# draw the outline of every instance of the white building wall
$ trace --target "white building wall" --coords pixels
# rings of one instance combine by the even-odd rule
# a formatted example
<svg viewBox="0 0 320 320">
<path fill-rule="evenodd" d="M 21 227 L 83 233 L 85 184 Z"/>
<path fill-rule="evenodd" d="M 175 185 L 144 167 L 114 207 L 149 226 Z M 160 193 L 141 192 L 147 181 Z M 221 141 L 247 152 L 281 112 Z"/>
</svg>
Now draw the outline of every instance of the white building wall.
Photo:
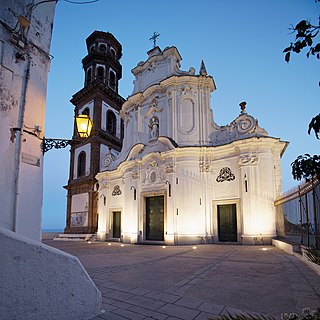
<svg viewBox="0 0 320 320">
<path fill-rule="evenodd" d="M 1 299 L 0 310 L 1 319 L 14 319 L 18 320 L 31 319 L 55 319 L 68 320 L 89 319 L 100 314 L 101 308 L 101 294 L 98 290 L 77 258 L 64 252 L 45 245 L 39 242 L 4 229 L 0 227 L 0 240 L 1 246 L 6 249 L 1 251 L 1 261 L 0 266 L 1 282 L 0 297 Z"/>
<path fill-rule="evenodd" d="M 25 42 L 20 42 L 20 47 L 11 42 L 12 37 L 18 38 L 19 34 L 12 31 L 18 22 L 18 16 L 27 14 L 27 5 L 31 2 L 24 0 L 11 1 L 5 0 L 1 2 L 1 11 L 0 18 L 3 23 L 0 26 L 0 75 L 1 79 L 0 88 L 1 95 L 0 118 L 0 146 L 1 150 L 0 157 L 0 201 L 1 205 L 0 226 L 40 241 L 41 228 L 42 190 L 43 167 L 42 154 L 40 146 L 44 131 L 45 104 L 47 79 L 50 63 L 50 58 L 49 54 L 54 13 L 55 2 L 40 4 L 31 11 L 31 15 L 26 17 L 30 21 L 30 25 L 24 32 Z"/>
<path fill-rule="evenodd" d="M 275 234 L 275 213 L 273 204 L 276 197 L 275 189 L 276 183 L 273 173 L 273 148 L 279 144 L 278 140 L 273 138 L 253 139 L 238 141 L 228 145 L 212 148 L 193 147 L 189 148 L 179 148 L 159 154 L 151 153 L 147 150 L 143 151 L 138 159 L 132 159 L 121 164 L 116 170 L 102 173 L 97 176 L 99 183 L 102 187 L 98 198 L 103 194 L 107 197 L 106 205 L 99 213 L 99 232 L 105 232 L 108 239 L 112 222 L 111 211 L 122 211 L 122 241 L 134 243 L 145 240 L 145 198 L 151 196 L 164 195 L 165 205 L 165 216 L 164 233 L 165 243 L 172 244 L 218 242 L 218 230 L 217 206 L 223 204 L 236 204 L 237 210 L 237 233 L 238 242 L 243 243 L 257 244 L 268 243 Z M 229 171 L 231 179 L 218 179 L 226 167 Z M 111 195 L 117 184 L 121 190 L 121 195 Z M 157 177 L 154 182 L 150 181 L 150 171 L 155 171 Z M 134 191 L 132 187 L 136 188 L 136 200 L 134 200 Z M 169 182 L 171 186 L 171 197 L 169 197 Z M 103 187 L 106 180 L 108 187 Z"/>
</svg>

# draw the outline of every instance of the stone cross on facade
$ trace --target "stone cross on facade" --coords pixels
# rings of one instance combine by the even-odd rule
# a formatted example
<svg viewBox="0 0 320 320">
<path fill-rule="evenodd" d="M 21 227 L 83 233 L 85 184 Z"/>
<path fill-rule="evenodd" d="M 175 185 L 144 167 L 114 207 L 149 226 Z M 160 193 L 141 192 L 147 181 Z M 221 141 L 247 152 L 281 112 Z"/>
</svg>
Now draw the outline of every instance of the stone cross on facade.
<svg viewBox="0 0 320 320">
<path fill-rule="evenodd" d="M 157 38 L 161 35 L 159 33 L 155 32 L 154 32 L 152 36 L 149 40 L 152 40 L 153 42 L 153 48 L 157 47 L 156 46 L 156 42 Z"/>
</svg>

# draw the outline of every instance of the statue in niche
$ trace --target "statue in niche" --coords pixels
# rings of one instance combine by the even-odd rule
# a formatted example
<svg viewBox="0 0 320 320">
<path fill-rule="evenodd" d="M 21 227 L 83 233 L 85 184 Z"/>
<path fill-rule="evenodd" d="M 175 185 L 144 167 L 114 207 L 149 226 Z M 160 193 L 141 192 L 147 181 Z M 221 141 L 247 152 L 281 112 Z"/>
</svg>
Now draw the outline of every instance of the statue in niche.
<svg viewBox="0 0 320 320">
<path fill-rule="evenodd" d="M 149 127 L 150 129 L 150 140 L 157 139 L 159 135 L 159 121 L 157 117 L 155 116 L 150 119 Z"/>
</svg>

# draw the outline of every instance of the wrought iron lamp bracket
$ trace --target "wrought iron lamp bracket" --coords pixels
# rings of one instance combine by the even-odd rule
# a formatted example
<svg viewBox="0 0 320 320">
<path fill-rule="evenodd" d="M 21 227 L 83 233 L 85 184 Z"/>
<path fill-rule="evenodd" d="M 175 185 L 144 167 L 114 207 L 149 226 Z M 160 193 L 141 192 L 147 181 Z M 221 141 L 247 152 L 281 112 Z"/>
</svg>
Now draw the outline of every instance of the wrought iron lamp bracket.
<svg viewBox="0 0 320 320">
<path fill-rule="evenodd" d="M 74 140 L 66 139 L 57 139 L 47 138 L 43 138 L 41 147 L 43 154 L 50 150 L 54 148 L 57 149 L 61 149 L 67 147 L 68 145 L 72 145 L 75 141 Z"/>
</svg>

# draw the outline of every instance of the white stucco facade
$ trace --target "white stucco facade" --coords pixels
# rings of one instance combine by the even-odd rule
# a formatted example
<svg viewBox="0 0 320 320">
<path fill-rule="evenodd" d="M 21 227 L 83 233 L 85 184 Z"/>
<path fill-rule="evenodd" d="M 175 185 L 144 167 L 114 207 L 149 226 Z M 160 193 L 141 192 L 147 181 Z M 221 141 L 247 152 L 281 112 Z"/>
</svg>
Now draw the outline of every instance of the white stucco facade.
<svg viewBox="0 0 320 320">
<path fill-rule="evenodd" d="M 248 243 L 270 243 L 272 237 L 276 236 L 274 201 L 281 191 L 281 179 L 280 158 L 288 143 L 269 136 L 267 132 L 259 126 L 257 120 L 247 114 L 244 103 L 240 115 L 227 126 L 219 126 L 214 121 L 210 104 L 211 94 L 215 89 L 214 79 L 207 74 L 203 63 L 199 74 L 192 68 L 187 72 L 179 71 L 181 56 L 175 47 L 166 48 L 163 52 L 157 47 L 148 52 L 149 56 L 147 61 L 139 63 L 132 71 L 135 76 L 133 93 L 123 105 L 121 115 L 124 122 L 124 138 L 122 151 L 118 157 L 110 157 L 102 172 L 96 176 L 99 186 L 99 211 L 98 236 L 101 240 L 116 238 L 129 243 L 156 241 L 173 244 L 225 242 Z"/>
<path fill-rule="evenodd" d="M 1 205 L 0 226 L 40 241 L 41 229 L 41 219 L 43 182 L 43 159 L 41 145 L 44 130 L 47 78 L 50 65 L 50 47 L 55 6 L 55 2 L 37 5 L 38 1 L 27 1 L 23 0 L 13 1 L 5 0 L 1 2 L 0 47 L 0 93 L 1 97 L 0 114 L 0 144 L 1 148 L 0 159 L 0 201 Z"/>
</svg>

